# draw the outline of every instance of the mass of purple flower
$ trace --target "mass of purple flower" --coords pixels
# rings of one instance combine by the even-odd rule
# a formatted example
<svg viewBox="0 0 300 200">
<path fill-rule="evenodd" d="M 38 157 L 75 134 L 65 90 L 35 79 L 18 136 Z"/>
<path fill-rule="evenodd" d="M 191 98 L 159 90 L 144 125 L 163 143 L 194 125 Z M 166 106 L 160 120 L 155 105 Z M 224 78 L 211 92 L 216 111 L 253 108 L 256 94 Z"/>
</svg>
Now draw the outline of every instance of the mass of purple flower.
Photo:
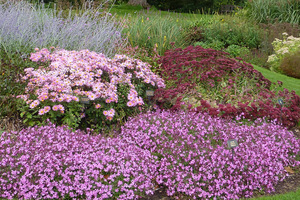
<svg viewBox="0 0 300 200">
<path fill-rule="evenodd" d="M 157 110 L 156 112 L 149 112 L 130 119 L 122 128 L 121 134 L 114 138 L 106 138 L 99 135 L 95 136 L 81 131 L 73 132 L 66 127 L 57 127 L 52 124 L 41 127 L 31 127 L 18 132 L 3 132 L 0 139 L 0 198 L 37 199 L 54 199 L 66 197 L 85 199 L 135 199 L 152 194 L 160 186 L 166 187 L 168 196 L 181 194 L 186 195 L 193 199 L 199 198 L 204 199 L 210 198 L 235 199 L 252 196 L 254 191 L 261 191 L 270 192 L 274 190 L 274 185 L 288 175 L 284 167 L 300 166 L 298 158 L 300 147 L 299 140 L 287 129 L 275 124 L 265 123 L 261 120 L 256 121 L 252 126 L 227 121 L 204 114 L 189 112 L 174 112 Z M 233 157 L 231 150 L 227 148 L 227 139 L 236 139 L 239 144 L 234 150 Z"/>
</svg>

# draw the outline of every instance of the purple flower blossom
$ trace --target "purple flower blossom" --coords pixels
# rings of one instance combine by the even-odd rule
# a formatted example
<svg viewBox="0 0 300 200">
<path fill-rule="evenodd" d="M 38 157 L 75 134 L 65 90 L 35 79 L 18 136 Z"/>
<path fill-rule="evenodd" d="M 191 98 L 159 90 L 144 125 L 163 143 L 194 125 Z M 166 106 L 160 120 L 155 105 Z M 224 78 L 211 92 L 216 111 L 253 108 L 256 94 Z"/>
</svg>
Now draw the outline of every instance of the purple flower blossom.
<svg viewBox="0 0 300 200">
<path fill-rule="evenodd" d="M 167 189 L 167 195 L 175 195 L 181 193 L 188 195 L 192 199 L 198 198 L 203 199 L 215 198 L 224 199 L 236 199 L 244 197 L 251 197 L 255 191 L 262 190 L 269 192 L 274 191 L 274 185 L 288 175 L 285 169 L 286 166 L 299 166 L 300 162 L 295 159 L 300 150 L 300 143 L 290 131 L 275 124 L 264 123 L 263 120 L 256 120 L 252 126 L 227 121 L 204 114 L 188 112 L 170 112 L 157 109 L 156 112 L 149 112 L 130 119 L 122 128 L 120 135 L 114 138 L 98 136 L 93 136 L 80 131 L 73 132 L 65 126 L 59 128 L 50 123 L 48 126 L 27 128 L 19 132 L 2 133 L 0 140 L 0 198 L 45 199 L 62 198 L 69 194 L 72 198 L 123 199 L 136 199 L 141 196 L 153 194 L 158 185 L 164 185 Z M 240 145 L 235 148 L 235 154 L 232 161 L 231 151 L 227 147 L 227 139 L 236 138 Z M 106 114 L 108 116 L 114 110 L 108 110 Z"/>
</svg>

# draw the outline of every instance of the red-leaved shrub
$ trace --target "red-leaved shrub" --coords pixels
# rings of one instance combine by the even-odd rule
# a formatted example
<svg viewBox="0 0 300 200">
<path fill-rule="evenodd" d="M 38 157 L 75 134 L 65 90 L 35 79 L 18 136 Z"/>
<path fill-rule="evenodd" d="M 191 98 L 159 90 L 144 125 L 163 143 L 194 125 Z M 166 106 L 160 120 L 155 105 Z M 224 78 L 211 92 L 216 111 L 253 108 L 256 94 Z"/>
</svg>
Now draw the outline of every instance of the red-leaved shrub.
<svg viewBox="0 0 300 200">
<path fill-rule="evenodd" d="M 190 46 L 184 49 L 175 49 L 166 52 L 159 61 L 162 75 L 167 82 L 167 88 L 156 90 L 155 98 L 162 107 L 174 109 L 192 109 L 201 112 L 205 111 L 214 116 L 219 116 L 231 118 L 241 115 L 247 119 L 265 118 L 269 120 L 273 120 L 283 124 L 284 126 L 291 127 L 295 126 L 298 122 L 300 118 L 300 97 L 293 92 L 286 90 L 275 93 L 272 83 L 259 72 L 255 70 L 251 64 L 244 62 L 240 59 L 229 58 L 227 53 L 211 49 L 205 49 L 200 46 Z M 281 106 L 278 102 L 279 98 L 285 103 Z"/>
</svg>

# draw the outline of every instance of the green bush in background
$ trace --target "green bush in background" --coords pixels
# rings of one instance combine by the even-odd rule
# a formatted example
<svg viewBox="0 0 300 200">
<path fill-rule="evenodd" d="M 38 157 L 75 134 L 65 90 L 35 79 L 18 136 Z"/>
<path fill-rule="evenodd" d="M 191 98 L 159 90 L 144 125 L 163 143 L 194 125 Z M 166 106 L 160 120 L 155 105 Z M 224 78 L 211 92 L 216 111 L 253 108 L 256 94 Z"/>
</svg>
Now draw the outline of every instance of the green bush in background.
<svg viewBox="0 0 300 200">
<path fill-rule="evenodd" d="M 215 1 L 209 0 L 200 0 L 202 1 L 196 0 L 148 0 L 147 2 L 151 5 L 155 6 L 158 9 L 165 10 L 169 10 L 182 12 L 201 11 L 212 13 L 213 12 L 219 12 L 221 6 L 230 4 L 231 5 L 243 5 L 245 1 L 246 0 L 213 0 Z"/>
<path fill-rule="evenodd" d="M 261 30 L 256 26 L 246 21 L 240 20 L 227 20 L 221 19 L 221 21 L 216 21 L 209 26 L 205 27 L 204 36 L 205 41 L 213 43 L 216 40 L 223 42 L 225 47 L 227 47 L 234 44 L 235 45 L 244 46 L 250 48 L 258 48 L 260 45 L 262 41 L 263 37 L 263 31 Z"/>
<path fill-rule="evenodd" d="M 248 48 L 239 46 L 237 45 L 230 45 L 230 47 L 229 45 L 225 51 L 226 52 L 227 52 L 233 56 L 236 57 L 243 57 L 249 54 L 250 52 L 250 50 Z"/>
</svg>

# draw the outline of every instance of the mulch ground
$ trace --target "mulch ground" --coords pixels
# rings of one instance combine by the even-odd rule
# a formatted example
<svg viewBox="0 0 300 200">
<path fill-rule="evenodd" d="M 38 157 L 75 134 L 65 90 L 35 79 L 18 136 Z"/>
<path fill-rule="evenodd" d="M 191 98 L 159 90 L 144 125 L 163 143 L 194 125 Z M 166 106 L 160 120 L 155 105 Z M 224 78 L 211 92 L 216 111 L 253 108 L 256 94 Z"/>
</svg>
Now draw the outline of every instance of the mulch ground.
<svg viewBox="0 0 300 200">
<path fill-rule="evenodd" d="M 300 189 L 300 167 L 292 169 L 291 170 L 288 177 L 283 181 L 279 182 L 275 187 L 275 191 L 267 195 L 268 196 L 279 194 L 282 194 L 290 192 L 294 192 Z M 176 200 L 174 199 L 181 200 L 188 200 L 189 198 L 183 195 L 178 195 L 175 197 L 169 197 L 166 192 L 166 188 L 162 186 L 162 187 L 158 188 L 153 195 L 150 195 L 140 199 L 143 200 Z M 24 128 L 24 126 L 21 121 L 20 119 L 14 118 L 16 119 L 10 118 L 4 118 L 0 119 L 0 130 L 4 128 L 7 130 L 18 131 Z M 300 127 L 296 127 L 290 130 L 295 134 L 296 138 L 300 138 Z M 260 195 L 255 195 L 255 197 L 262 196 Z"/>
</svg>

